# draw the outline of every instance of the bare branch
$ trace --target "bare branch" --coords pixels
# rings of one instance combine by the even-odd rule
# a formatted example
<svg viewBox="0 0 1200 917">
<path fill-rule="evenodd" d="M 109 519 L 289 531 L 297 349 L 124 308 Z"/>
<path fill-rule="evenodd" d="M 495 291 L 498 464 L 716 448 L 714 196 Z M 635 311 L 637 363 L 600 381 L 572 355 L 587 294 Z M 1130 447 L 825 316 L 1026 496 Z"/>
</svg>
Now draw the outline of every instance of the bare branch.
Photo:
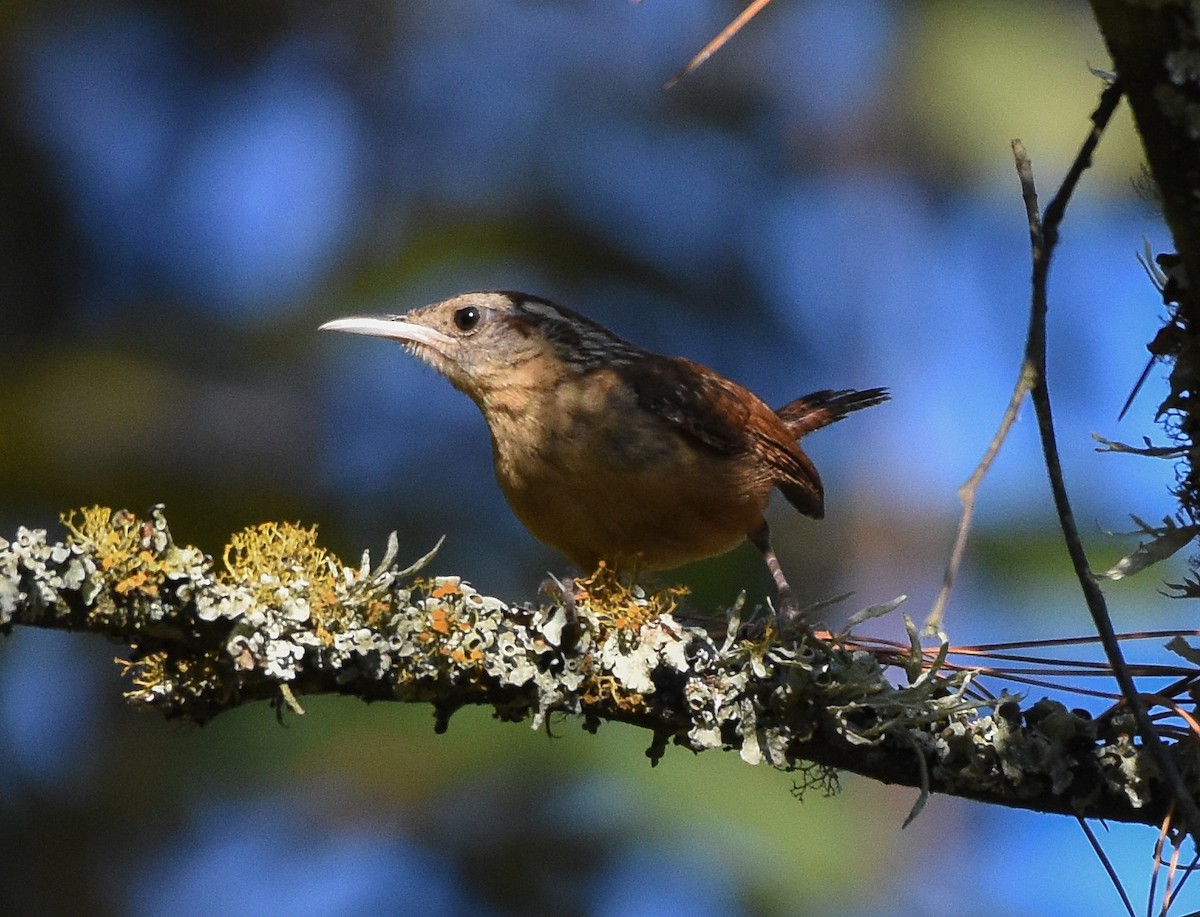
<svg viewBox="0 0 1200 917">
<path fill-rule="evenodd" d="M 942 585 L 924 628 L 926 635 L 933 636 L 941 633 L 945 610 L 958 572 L 962 563 L 971 526 L 978 492 L 1001 447 L 1017 417 L 1021 405 L 1032 386 L 1034 379 L 1033 370 L 1027 359 L 1023 364 L 1009 402 L 996 433 L 976 468 L 958 492 L 963 508 L 950 558 L 947 564 Z"/>
<path fill-rule="evenodd" d="M 1144 446 L 1138 447 L 1117 441 L 1107 439 L 1093 432 L 1092 436 L 1100 445 L 1095 451 L 1100 452 L 1123 453 L 1150 457 L 1174 460 L 1186 455 L 1187 451 L 1186 447 L 1168 446 L 1164 447 L 1154 446 L 1148 438 L 1144 438 Z"/>
<path fill-rule="evenodd" d="M 743 10 L 693 57 L 683 69 L 666 83 L 664 88 L 668 90 L 673 89 L 680 81 L 694 72 L 731 39 L 753 18 L 772 1 L 770 0 L 751 0 L 747 7 Z"/>
<path fill-rule="evenodd" d="M 1180 523 L 1169 517 L 1164 518 L 1162 526 L 1150 526 L 1136 516 L 1132 516 L 1133 521 L 1139 526 L 1140 532 L 1150 539 L 1139 544 L 1136 549 L 1123 557 L 1112 568 L 1100 575 L 1106 579 L 1119 580 L 1136 574 L 1170 557 L 1192 541 L 1200 532 L 1200 525 Z"/>
<path fill-rule="evenodd" d="M 1058 191 L 1039 222 L 1036 218 L 1037 204 L 1029 159 L 1018 140 L 1012 144 L 1030 223 L 1032 260 L 1032 292 L 1025 361 L 1035 369 L 1036 378 L 1031 392 L 1053 497 L 1064 539 L 1078 581 L 1101 642 L 1123 696 L 1135 720 L 1140 737 L 1158 765 L 1188 832 L 1200 832 L 1200 812 L 1166 745 L 1162 741 L 1128 669 L 1107 608 L 1106 601 L 1091 570 L 1072 512 L 1059 457 L 1046 374 L 1046 317 L 1048 309 L 1047 283 L 1060 225 L 1076 185 L 1087 168 L 1101 136 L 1123 93 L 1119 81 L 1106 87 L 1092 118 L 1093 126 Z"/>
</svg>

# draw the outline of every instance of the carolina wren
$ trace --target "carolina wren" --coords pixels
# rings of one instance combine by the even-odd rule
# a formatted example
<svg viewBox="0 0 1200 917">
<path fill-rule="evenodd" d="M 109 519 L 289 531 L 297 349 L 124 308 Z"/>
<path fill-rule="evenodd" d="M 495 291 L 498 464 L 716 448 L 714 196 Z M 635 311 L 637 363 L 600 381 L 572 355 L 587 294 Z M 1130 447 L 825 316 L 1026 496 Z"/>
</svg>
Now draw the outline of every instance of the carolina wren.
<svg viewBox="0 0 1200 917">
<path fill-rule="evenodd" d="M 778 488 L 795 508 L 814 519 L 824 516 L 823 488 L 815 466 L 797 444 L 801 436 L 888 399 L 887 389 L 818 391 L 773 410 L 752 392 L 697 363 L 644 350 L 579 314 L 533 295 L 503 291 L 468 293 L 400 315 L 344 318 L 322 324 L 321 329 L 391 338 L 438 371 L 479 406 L 490 429 L 496 477 L 512 509 L 534 536 L 560 551 L 583 571 L 593 570 L 602 560 L 618 569 L 666 569 L 727 552 L 747 537 L 763 554 L 778 591 L 777 625 L 782 633 L 799 621 L 799 607 L 771 546 L 765 512 L 772 488 Z"/>
</svg>

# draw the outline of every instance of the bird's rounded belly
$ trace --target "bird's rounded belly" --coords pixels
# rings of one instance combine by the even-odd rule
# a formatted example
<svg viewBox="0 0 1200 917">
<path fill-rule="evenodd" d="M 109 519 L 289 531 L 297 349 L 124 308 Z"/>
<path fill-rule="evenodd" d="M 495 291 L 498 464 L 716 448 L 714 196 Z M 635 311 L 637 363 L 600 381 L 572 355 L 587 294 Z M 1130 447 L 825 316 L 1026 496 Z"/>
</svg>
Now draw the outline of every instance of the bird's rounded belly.
<svg viewBox="0 0 1200 917">
<path fill-rule="evenodd" d="M 732 550 L 763 518 L 771 485 L 745 481 L 735 460 L 697 454 L 671 436 L 640 440 L 618 435 L 598 438 L 593 430 L 586 449 L 581 441 L 559 441 L 553 450 L 544 451 L 537 462 L 519 462 L 520 474 L 509 473 L 497 456 L 497 476 L 512 508 L 535 537 L 562 552 L 581 569 L 589 571 L 603 560 L 619 568 L 667 569 Z"/>
</svg>

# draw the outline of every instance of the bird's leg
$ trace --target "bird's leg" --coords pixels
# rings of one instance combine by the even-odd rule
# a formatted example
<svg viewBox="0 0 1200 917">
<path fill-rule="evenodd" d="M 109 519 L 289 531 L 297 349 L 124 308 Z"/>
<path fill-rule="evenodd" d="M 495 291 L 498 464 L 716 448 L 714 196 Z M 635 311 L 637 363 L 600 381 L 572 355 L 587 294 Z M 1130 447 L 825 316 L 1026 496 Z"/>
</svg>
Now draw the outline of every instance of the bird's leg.
<svg viewBox="0 0 1200 917">
<path fill-rule="evenodd" d="M 808 629 L 794 592 L 787 581 L 777 557 L 770 543 L 770 530 L 765 518 L 759 527 L 749 534 L 749 540 L 762 553 L 777 588 L 777 599 L 775 613 L 777 631 L 784 637 L 807 633 Z"/>
</svg>

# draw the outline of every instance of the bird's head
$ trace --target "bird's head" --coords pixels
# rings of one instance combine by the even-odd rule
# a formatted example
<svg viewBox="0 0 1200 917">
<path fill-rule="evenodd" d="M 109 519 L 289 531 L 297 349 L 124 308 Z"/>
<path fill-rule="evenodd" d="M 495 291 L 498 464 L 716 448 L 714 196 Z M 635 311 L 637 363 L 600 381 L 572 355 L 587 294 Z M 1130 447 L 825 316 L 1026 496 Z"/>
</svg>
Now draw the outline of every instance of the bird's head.
<svg viewBox="0 0 1200 917">
<path fill-rule="evenodd" d="M 322 324 L 321 329 L 382 337 L 402 343 L 407 350 L 448 378 L 455 386 L 482 405 L 489 394 L 536 370 L 555 378 L 562 374 L 589 371 L 603 365 L 614 366 L 634 360 L 643 351 L 612 334 L 600 325 L 568 309 L 527 294 L 505 291 L 470 292 L 399 315 L 342 318 Z"/>
</svg>

